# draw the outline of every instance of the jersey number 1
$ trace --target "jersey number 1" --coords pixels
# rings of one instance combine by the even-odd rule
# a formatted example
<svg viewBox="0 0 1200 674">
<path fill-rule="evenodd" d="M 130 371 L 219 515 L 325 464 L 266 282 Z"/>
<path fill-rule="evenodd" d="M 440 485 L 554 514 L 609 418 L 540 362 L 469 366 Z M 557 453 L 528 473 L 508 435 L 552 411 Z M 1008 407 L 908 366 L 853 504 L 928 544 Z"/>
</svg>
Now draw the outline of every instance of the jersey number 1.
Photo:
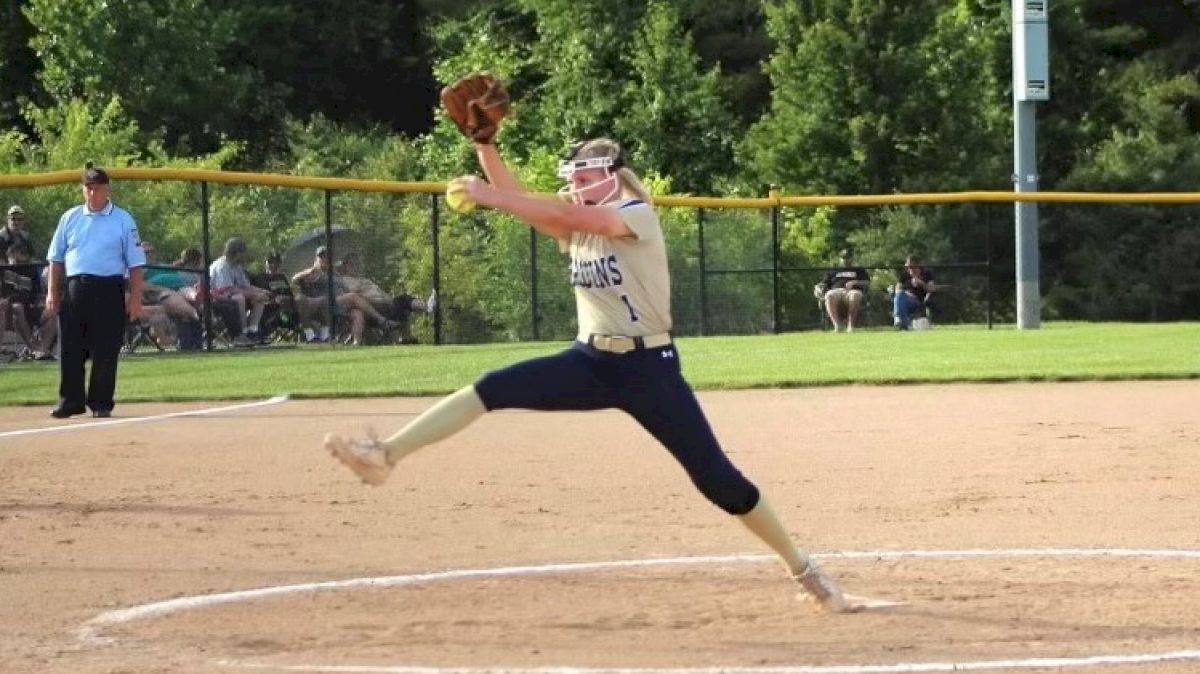
<svg viewBox="0 0 1200 674">
<path fill-rule="evenodd" d="M 620 297 L 625 304 L 629 312 L 631 321 L 636 323 L 639 319 L 631 303 L 627 294 L 621 294 Z"/>
</svg>

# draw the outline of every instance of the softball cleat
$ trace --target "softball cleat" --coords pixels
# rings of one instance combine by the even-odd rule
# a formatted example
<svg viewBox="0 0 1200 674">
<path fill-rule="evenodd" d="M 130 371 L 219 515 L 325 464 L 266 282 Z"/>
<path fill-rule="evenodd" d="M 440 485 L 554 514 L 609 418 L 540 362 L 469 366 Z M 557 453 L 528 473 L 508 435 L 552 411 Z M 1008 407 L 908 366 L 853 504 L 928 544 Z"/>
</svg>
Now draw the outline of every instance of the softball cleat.
<svg viewBox="0 0 1200 674">
<path fill-rule="evenodd" d="M 331 455 L 359 476 L 366 485 L 377 486 L 382 485 L 387 479 L 392 468 L 386 459 L 386 452 L 374 436 L 370 435 L 365 439 L 349 439 L 330 433 L 324 438 L 324 445 Z"/>
<path fill-rule="evenodd" d="M 835 582 L 816 566 L 814 562 L 810 562 L 804 571 L 794 577 L 804 590 L 800 598 L 816 602 L 823 610 L 833 613 L 845 613 L 853 610 L 840 589 Z"/>
</svg>

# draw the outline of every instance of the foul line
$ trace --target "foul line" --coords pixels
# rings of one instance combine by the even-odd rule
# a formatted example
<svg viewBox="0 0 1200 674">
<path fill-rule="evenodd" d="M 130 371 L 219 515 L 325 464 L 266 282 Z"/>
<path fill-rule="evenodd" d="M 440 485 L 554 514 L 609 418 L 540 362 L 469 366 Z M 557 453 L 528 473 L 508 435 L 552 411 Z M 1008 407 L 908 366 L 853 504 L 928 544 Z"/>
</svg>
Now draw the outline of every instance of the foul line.
<svg viewBox="0 0 1200 674">
<path fill-rule="evenodd" d="M 126 418 L 76 424 L 67 424 L 63 425 L 4 432 L 0 432 L 0 439 L 31 435 L 93 429 L 103 427 L 138 423 L 153 422 L 173 418 L 207 415 L 241 410 L 277 404 L 287 401 L 289 397 L 286 393 L 266 400 L 221 407 L 170 413 L 150 416 Z"/>
<path fill-rule="evenodd" d="M 883 664 L 816 665 L 639 668 L 556 666 L 552 667 L 460 667 L 321 665 L 277 665 L 225 659 L 212 661 L 214 665 L 235 668 L 299 672 L 361 674 L 895 674 L 1016 669 L 1085 667 L 1121 664 L 1143 664 L 1200 659 L 1200 650 L 1183 650 L 1159 653 L 953 662 L 926 662 Z M 288 585 L 177 598 L 101 613 L 80 628 L 79 637 L 85 643 L 98 644 L 114 642 L 100 633 L 104 627 L 199 608 L 289 594 L 371 587 L 391 587 L 452 580 L 559 574 L 636 567 L 699 564 L 756 563 L 776 559 L 771 555 L 732 555 L 724 556 L 681 557 L 553 564 L 445 571 L 382 577 L 369 577 Z M 1131 557 L 1200 559 L 1200 550 L 1174 549 L 1081 549 L 935 550 L 895 551 L 848 551 L 813 555 L 821 559 L 990 558 L 1034 557 Z"/>
<path fill-rule="evenodd" d="M 902 663 L 890 665 L 812 665 L 744 667 L 598 668 L 561 666 L 557 667 L 449 667 L 327 665 L 323 666 L 293 665 L 275 665 L 227 660 L 217 660 L 212 663 L 220 666 L 263 670 L 341 674 L 896 674 L 1017 669 L 1081 667 L 1122 664 L 1143 664 L 1200 659 L 1200 649 L 1157 654 L 1097 656 L 1070 658 L 1033 658 L 1029 659 L 955 662 Z"/>
</svg>

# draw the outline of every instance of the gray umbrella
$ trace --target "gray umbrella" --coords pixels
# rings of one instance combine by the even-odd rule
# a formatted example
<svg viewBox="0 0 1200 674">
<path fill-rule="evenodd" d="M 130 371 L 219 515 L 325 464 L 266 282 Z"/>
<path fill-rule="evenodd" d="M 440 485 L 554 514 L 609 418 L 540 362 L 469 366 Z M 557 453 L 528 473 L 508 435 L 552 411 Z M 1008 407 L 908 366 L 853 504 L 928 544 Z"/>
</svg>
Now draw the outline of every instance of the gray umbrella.
<svg viewBox="0 0 1200 674">
<path fill-rule="evenodd" d="M 318 227 L 298 236 L 290 243 L 288 248 L 283 254 L 281 262 L 281 272 L 290 277 L 296 273 L 312 266 L 318 247 L 329 245 L 324 227 Z M 360 251 L 361 241 L 360 234 L 343 225 L 332 225 L 333 251 L 335 260 L 340 260 L 353 251 Z"/>
</svg>

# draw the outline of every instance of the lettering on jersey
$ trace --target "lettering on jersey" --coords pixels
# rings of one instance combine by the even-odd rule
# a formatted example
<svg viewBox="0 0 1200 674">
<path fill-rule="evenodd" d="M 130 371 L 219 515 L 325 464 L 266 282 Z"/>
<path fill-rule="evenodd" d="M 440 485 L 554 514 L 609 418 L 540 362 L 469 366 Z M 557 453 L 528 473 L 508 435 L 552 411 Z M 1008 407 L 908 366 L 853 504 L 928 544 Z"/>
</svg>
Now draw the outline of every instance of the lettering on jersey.
<svg viewBox="0 0 1200 674">
<path fill-rule="evenodd" d="M 606 258 L 584 259 L 572 258 L 570 264 L 571 282 L 573 286 L 589 289 L 594 288 L 604 288 L 622 285 L 623 277 L 619 267 L 618 261 L 615 255 L 610 255 Z"/>
</svg>

